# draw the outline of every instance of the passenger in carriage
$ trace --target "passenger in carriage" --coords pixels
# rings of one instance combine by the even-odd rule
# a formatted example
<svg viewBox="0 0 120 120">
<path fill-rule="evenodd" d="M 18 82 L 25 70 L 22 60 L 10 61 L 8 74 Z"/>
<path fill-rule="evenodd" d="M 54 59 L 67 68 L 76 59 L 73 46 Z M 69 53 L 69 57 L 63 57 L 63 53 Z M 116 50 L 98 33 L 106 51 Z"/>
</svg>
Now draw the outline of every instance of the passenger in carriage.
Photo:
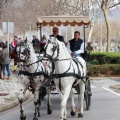
<svg viewBox="0 0 120 120">
<path fill-rule="evenodd" d="M 52 30 L 53 34 L 49 36 L 52 37 L 56 37 L 59 41 L 64 42 L 64 37 L 59 35 L 59 31 L 58 27 L 53 27 L 53 32 Z"/>
<path fill-rule="evenodd" d="M 67 47 L 68 50 L 72 57 L 80 57 L 82 53 L 83 55 L 84 52 L 84 42 L 81 38 L 80 40 L 80 32 L 79 31 L 75 31 L 74 34 L 74 38 L 68 42 Z"/>
</svg>

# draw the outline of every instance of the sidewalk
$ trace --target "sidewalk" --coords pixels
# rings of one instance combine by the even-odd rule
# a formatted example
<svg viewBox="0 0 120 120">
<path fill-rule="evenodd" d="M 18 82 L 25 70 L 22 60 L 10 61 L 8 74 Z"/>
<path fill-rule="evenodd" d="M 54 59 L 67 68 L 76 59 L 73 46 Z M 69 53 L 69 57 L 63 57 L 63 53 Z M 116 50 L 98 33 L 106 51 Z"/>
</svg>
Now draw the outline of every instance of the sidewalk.
<svg viewBox="0 0 120 120">
<path fill-rule="evenodd" d="M 19 79 L 16 78 L 14 74 L 11 73 L 11 80 L 1 80 L 0 78 L 0 112 L 7 110 L 19 104 L 18 97 L 20 89 L 22 88 L 19 82 Z M 31 92 L 27 91 L 25 98 L 26 99 L 29 97 L 30 93 Z"/>
<path fill-rule="evenodd" d="M 102 78 L 98 77 L 93 77 L 89 79 L 92 80 L 98 80 L 105 79 L 109 81 L 107 82 L 106 80 L 107 85 L 108 83 L 109 88 L 116 90 L 120 90 L 120 77 L 100 77 Z M 111 80 L 112 80 L 112 81 L 111 82 Z M 115 82 L 112 82 L 113 81 Z"/>
<path fill-rule="evenodd" d="M 112 85 L 109 87 L 116 90 L 120 90 L 120 84 L 118 85 Z"/>
</svg>

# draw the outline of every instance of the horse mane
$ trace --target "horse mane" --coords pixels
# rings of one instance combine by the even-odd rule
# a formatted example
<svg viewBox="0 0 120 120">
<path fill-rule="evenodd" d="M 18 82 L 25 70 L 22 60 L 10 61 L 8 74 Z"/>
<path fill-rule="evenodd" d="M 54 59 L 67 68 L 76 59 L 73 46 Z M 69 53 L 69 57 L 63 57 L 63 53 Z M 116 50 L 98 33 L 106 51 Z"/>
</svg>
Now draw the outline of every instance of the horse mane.
<svg viewBox="0 0 120 120">
<path fill-rule="evenodd" d="M 27 41 L 27 45 L 29 45 L 31 51 L 35 51 L 34 50 L 32 43 L 29 41 Z"/>
</svg>

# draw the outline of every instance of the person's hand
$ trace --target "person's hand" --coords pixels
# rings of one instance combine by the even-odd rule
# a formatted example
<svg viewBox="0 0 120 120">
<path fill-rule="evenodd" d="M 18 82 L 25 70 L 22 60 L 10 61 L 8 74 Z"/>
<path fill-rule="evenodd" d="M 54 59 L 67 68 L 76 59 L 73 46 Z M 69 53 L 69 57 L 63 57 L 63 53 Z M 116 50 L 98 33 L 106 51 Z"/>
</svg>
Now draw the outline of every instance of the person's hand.
<svg viewBox="0 0 120 120">
<path fill-rule="evenodd" d="M 71 53 L 71 54 L 73 57 L 76 56 L 76 53 Z"/>
</svg>

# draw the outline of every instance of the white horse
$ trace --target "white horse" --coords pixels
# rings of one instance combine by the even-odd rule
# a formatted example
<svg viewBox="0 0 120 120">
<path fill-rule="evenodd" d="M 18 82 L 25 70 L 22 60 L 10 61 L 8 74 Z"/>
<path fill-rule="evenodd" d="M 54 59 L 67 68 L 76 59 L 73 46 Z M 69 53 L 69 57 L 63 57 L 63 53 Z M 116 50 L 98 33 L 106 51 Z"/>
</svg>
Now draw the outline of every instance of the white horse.
<svg viewBox="0 0 120 120">
<path fill-rule="evenodd" d="M 54 80 L 57 89 L 59 94 L 60 94 L 61 100 L 61 107 L 60 120 L 65 120 L 67 119 L 67 115 L 66 108 L 68 98 L 71 92 L 72 108 L 71 109 L 72 111 L 70 112 L 75 113 L 73 112 L 78 113 L 78 117 L 83 117 L 83 103 L 85 87 L 85 83 L 84 83 L 87 72 L 86 67 L 86 63 L 83 58 L 79 57 L 78 56 L 77 60 L 78 58 L 77 63 L 72 59 L 65 46 L 64 43 L 63 43 L 59 41 L 54 37 L 52 37 L 51 40 L 50 39 L 45 47 L 46 56 L 50 57 L 54 62 L 55 68 L 55 75 L 52 76 L 56 76 L 57 79 Z M 71 91 L 73 85 L 75 82 L 79 85 L 79 89 L 80 93 L 78 96 L 78 103 L 77 108 L 75 108 L 74 99 L 74 95 L 73 91 Z M 60 87 L 61 85 L 61 90 L 59 89 Z M 76 114 L 72 114 L 74 115 Z"/>
<path fill-rule="evenodd" d="M 21 120 L 25 120 L 26 118 L 23 107 L 22 103 L 23 105 L 24 96 L 26 92 L 26 91 L 29 87 L 32 88 L 32 91 L 34 95 L 34 100 L 35 108 L 34 119 L 32 120 L 38 120 L 37 116 L 37 114 L 39 118 L 40 114 L 39 109 L 40 105 L 40 97 L 42 96 L 39 96 L 40 92 L 41 92 L 40 89 L 42 85 L 46 78 L 45 79 L 45 74 L 50 74 L 50 72 L 49 68 L 45 66 L 42 62 L 43 61 L 38 61 L 37 55 L 36 55 L 32 45 L 29 41 L 26 45 L 21 45 L 17 47 L 18 58 L 20 62 L 19 61 L 20 71 L 21 83 L 23 87 L 23 90 L 22 88 L 19 96 L 20 108 L 21 115 L 20 116 Z M 51 103 L 49 101 L 50 97 L 49 99 L 50 94 L 49 89 L 47 92 L 49 96 L 48 97 L 48 114 L 51 114 L 52 112 L 51 107 Z"/>
</svg>

